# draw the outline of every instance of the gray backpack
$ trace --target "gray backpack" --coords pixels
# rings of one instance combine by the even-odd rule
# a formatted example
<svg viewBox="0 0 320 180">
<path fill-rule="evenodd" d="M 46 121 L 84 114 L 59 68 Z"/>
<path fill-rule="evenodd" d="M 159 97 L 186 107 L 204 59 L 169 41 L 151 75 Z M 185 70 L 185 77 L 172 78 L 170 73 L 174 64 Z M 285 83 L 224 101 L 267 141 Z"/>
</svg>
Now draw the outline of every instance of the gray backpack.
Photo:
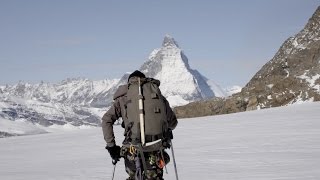
<svg viewBox="0 0 320 180">
<path fill-rule="evenodd" d="M 128 135 L 132 144 L 135 145 L 141 144 L 145 151 L 151 151 L 158 150 L 162 148 L 162 141 L 165 137 L 168 130 L 168 127 L 166 111 L 166 105 L 165 100 L 161 93 L 160 88 L 159 90 L 160 81 L 155 79 L 149 78 L 142 78 L 134 77 L 129 79 L 128 86 L 127 96 L 126 111 L 126 116 L 129 122 L 125 126 Z"/>
</svg>

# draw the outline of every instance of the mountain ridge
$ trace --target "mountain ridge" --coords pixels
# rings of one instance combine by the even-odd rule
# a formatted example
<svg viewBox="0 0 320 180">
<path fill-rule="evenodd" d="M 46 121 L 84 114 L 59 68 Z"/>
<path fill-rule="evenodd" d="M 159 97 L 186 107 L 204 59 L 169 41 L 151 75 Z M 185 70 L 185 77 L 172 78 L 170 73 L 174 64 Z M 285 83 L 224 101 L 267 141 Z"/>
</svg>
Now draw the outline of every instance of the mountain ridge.
<svg viewBox="0 0 320 180">
<path fill-rule="evenodd" d="M 226 98 L 217 98 L 203 102 L 194 102 L 187 105 L 174 108 L 178 117 L 192 117 L 231 113 L 288 105 L 314 101 L 320 101 L 320 5 L 301 31 L 294 36 L 287 39 L 281 46 L 273 58 L 264 65 L 241 90 L 241 92 L 234 94 L 230 97 Z"/>
</svg>

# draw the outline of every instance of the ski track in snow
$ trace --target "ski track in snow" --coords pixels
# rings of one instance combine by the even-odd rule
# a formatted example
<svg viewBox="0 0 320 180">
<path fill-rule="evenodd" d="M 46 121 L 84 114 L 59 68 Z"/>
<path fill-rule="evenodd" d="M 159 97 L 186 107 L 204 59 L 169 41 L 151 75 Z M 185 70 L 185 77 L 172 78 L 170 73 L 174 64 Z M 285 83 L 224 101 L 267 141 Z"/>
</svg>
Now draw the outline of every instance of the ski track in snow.
<svg viewBox="0 0 320 180">
<path fill-rule="evenodd" d="M 319 116 L 320 102 L 277 108 L 233 114 L 180 120 L 177 128 L 174 132 L 174 138 L 173 142 L 180 180 L 192 180 L 196 179 L 209 180 L 301 180 L 320 179 L 320 120 Z M 100 128 L 88 129 L 18 137 L 4 138 L 0 139 L 0 180 L 68 180 L 72 179 L 81 180 L 96 179 L 94 180 L 111 179 L 113 167 L 108 152 L 104 149 L 105 145 Z M 121 180 L 127 177 L 124 168 L 123 159 L 116 165 L 115 180 Z M 168 180 L 174 180 L 175 176 L 172 161 L 168 167 L 169 174 L 163 176 Z M 122 127 L 115 127 L 118 145 L 122 140 Z"/>
</svg>

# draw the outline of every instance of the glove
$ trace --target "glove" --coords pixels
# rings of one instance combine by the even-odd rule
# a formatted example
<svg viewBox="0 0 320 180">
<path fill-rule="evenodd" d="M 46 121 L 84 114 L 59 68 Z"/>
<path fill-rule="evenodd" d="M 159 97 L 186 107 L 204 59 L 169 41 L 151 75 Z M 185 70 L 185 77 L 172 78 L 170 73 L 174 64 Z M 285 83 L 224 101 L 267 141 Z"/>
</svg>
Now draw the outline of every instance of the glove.
<svg viewBox="0 0 320 180">
<path fill-rule="evenodd" d="M 165 149 L 172 147 L 171 146 L 170 142 L 171 144 L 171 140 L 167 138 L 163 140 L 162 144 Z"/>
<path fill-rule="evenodd" d="M 110 147 L 108 146 L 105 147 L 108 151 L 111 157 L 115 162 L 119 161 L 121 157 L 120 154 L 120 148 L 121 150 L 120 146 L 115 145 Z"/>
<path fill-rule="evenodd" d="M 170 130 L 169 128 L 168 133 L 167 135 L 170 140 L 174 139 L 173 138 L 173 134 L 171 128 Z"/>
<path fill-rule="evenodd" d="M 166 132 L 166 136 L 163 142 L 162 142 L 164 147 L 166 148 L 170 148 L 171 146 L 171 140 L 173 139 L 173 135 L 172 130 L 169 129 L 167 133 Z"/>
</svg>

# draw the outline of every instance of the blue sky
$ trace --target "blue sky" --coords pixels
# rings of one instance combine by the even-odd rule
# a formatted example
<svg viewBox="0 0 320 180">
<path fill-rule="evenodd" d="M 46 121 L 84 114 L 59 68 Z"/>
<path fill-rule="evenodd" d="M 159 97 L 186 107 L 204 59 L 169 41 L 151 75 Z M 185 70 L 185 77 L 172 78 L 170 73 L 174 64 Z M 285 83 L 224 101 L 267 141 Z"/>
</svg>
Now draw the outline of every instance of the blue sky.
<svg viewBox="0 0 320 180">
<path fill-rule="evenodd" d="M 154 48 L 159 48 L 166 33 L 174 37 L 189 59 L 191 67 L 198 70 L 204 75 L 224 87 L 234 85 L 244 86 L 259 69 L 272 58 L 283 42 L 300 31 L 320 4 L 318 0 L 227 0 L 223 1 L 213 0 L 163 0 L 159 1 L 153 0 L 33 0 L 24 1 L 17 0 L 0 0 L 0 85 L 11 84 L 22 80 L 27 82 L 36 83 L 42 80 L 46 82 L 58 82 L 66 78 L 79 77 L 84 77 L 95 80 L 109 78 L 120 78 L 125 72 L 129 72 L 139 68 Z"/>
</svg>

